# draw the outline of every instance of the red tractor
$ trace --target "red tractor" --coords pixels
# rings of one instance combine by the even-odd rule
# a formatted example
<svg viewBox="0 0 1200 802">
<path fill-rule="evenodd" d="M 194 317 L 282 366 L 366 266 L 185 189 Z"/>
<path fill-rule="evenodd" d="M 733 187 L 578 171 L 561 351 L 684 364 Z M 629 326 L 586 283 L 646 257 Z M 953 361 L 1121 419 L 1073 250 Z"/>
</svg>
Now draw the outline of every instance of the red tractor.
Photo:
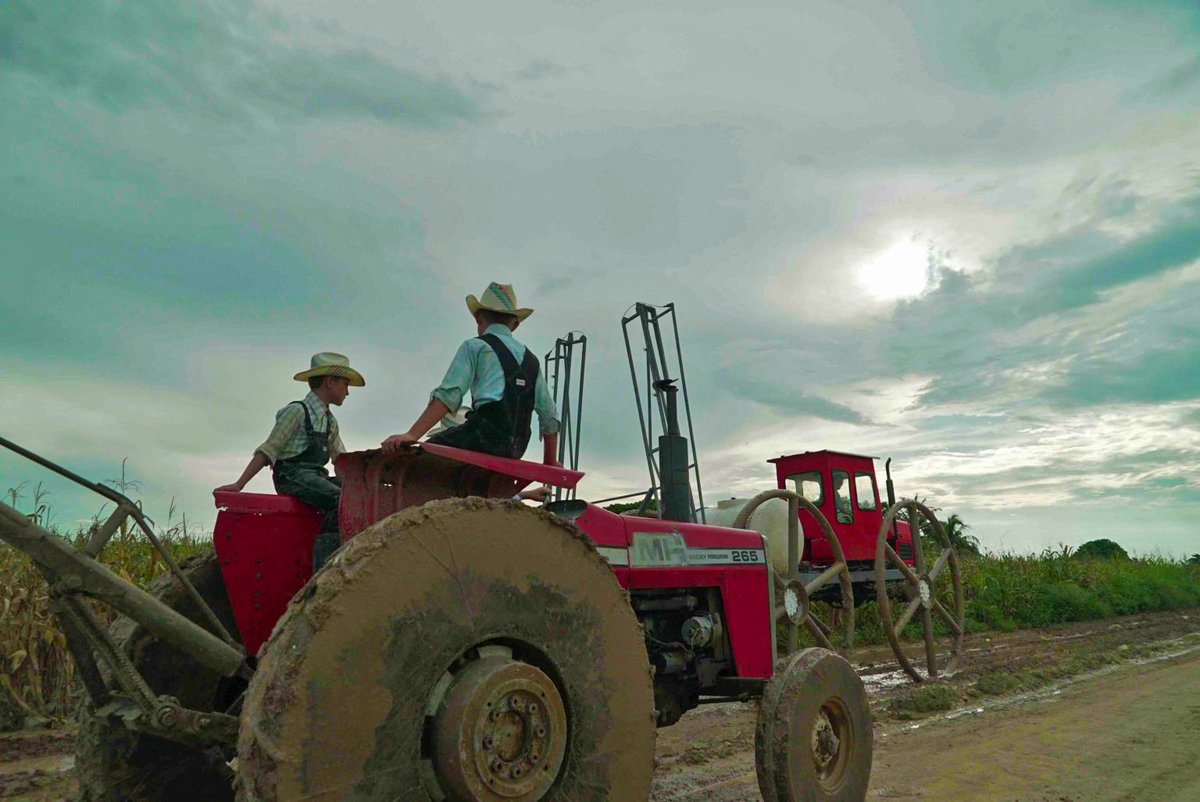
<svg viewBox="0 0 1200 802">
<path fill-rule="evenodd" d="M 864 686 L 846 659 L 822 647 L 782 654 L 775 635 L 812 621 L 808 598 L 850 578 L 844 561 L 805 582 L 799 577 L 800 519 L 791 516 L 788 576 L 773 572 L 765 538 L 754 531 L 692 523 L 686 438 L 680 437 L 668 381 L 669 429 L 659 440 L 662 511 L 654 518 L 620 516 L 583 501 L 564 499 L 534 510 L 511 499 L 531 482 L 573 489 L 582 473 L 429 444 L 397 457 L 371 451 L 342 455 L 335 466 L 344 483 L 341 512 L 344 546 L 313 576 L 310 567 L 319 517 L 290 498 L 218 493 L 213 554 L 177 567 L 130 500 L 1 439 L 1 443 L 113 499 L 118 509 L 80 551 L 0 504 L 0 537 L 30 555 L 49 582 L 53 608 L 65 631 L 90 698 L 82 718 L 77 766 L 86 800 L 489 800 L 646 800 L 654 769 L 655 726 L 669 725 L 701 701 L 760 699 L 755 765 L 764 800 L 860 800 L 867 793 L 872 753 L 871 717 Z M 131 516 L 154 542 L 172 570 L 147 595 L 94 559 L 124 517 Z M 788 489 L 765 492 L 745 509 L 777 496 L 823 520 L 817 505 Z M 122 616 L 106 630 L 92 612 L 93 599 L 111 605 Z"/>
</svg>

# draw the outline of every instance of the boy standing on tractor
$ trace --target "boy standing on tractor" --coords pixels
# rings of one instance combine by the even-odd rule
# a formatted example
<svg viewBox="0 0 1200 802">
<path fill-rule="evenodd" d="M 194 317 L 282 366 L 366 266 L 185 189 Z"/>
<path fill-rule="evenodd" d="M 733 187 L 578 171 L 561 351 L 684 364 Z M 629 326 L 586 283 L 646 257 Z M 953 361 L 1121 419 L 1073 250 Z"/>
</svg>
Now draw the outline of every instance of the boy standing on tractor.
<svg viewBox="0 0 1200 802">
<path fill-rule="evenodd" d="M 351 368 L 347 357 L 333 352 L 321 352 L 311 358 L 310 369 L 296 374 L 294 380 L 308 382 L 310 391 L 303 400 L 291 402 L 277 412 L 275 425 L 265 441 L 258 447 L 237 482 L 216 488 L 216 492 L 239 492 L 265 465 L 272 465 L 274 485 L 277 493 L 292 496 L 324 513 L 324 521 L 314 549 L 314 565 L 319 566 L 338 545 L 338 512 L 341 490 L 341 479 L 328 474 L 325 465 L 345 451 L 331 406 L 341 406 L 349 394 L 349 386 L 364 387 L 365 382 L 361 374 Z"/>
<path fill-rule="evenodd" d="M 381 443 L 385 453 L 394 453 L 404 446 L 416 442 L 440 420 L 458 411 L 469 389 L 471 396 L 471 409 L 463 423 L 435 434 L 428 442 L 517 459 L 522 457 L 530 440 L 532 415 L 536 410 L 539 421 L 539 431 L 544 441 L 543 463 L 557 465 L 558 415 L 537 359 L 512 333 L 534 310 L 519 307 L 512 286 L 492 282 L 480 297 L 467 295 L 466 304 L 477 325 L 477 337 L 465 341 L 458 350 L 442 382 L 432 393 L 426 409 L 407 432 L 389 437 Z"/>
</svg>

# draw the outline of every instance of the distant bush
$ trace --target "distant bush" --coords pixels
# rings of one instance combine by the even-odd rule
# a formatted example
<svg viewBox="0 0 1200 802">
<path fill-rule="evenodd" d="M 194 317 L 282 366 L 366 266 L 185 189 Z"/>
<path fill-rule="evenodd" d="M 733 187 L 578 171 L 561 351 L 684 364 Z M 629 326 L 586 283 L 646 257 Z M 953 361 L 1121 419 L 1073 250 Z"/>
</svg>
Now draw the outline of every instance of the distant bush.
<svg viewBox="0 0 1200 802">
<path fill-rule="evenodd" d="M 1082 544 L 1075 552 L 1076 558 L 1109 559 L 1129 559 L 1128 553 L 1117 543 L 1108 539 L 1097 539 Z"/>
</svg>

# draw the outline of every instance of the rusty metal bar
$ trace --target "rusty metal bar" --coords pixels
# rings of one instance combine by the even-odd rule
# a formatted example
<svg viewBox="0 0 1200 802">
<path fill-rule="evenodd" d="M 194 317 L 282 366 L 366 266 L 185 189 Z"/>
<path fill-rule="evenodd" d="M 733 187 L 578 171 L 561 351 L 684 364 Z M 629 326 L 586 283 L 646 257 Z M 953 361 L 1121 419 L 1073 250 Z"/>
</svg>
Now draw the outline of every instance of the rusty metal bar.
<svg viewBox="0 0 1200 802">
<path fill-rule="evenodd" d="M 96 559 L 130 513 L 133 507 L 121 502 L 103 525 L 92 533 L 82 551 Z"/>
<path fill-rule="evenodd" d="M 208 624 L 209 631 L 221 638 L 226 644 L 240 650 L 240 646 L 228 631 L 205 600 L 200 595 L 191 582 L 184 574 L 172 556 L 153 532 L 141 510 L 135 507 L 130 513 L 165 563 L 176 580 L 180 582 L 188 596 L 202 613 Z"/>
</svg>

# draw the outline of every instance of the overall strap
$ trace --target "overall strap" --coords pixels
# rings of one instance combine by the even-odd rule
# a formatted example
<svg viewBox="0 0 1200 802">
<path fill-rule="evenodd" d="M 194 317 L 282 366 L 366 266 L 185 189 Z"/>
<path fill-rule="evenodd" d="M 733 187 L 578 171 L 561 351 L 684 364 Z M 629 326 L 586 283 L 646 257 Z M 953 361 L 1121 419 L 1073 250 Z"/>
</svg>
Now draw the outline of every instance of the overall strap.
<svg viewBox="0 0 1200 802">
<path fill-rule="evenodd" d="M 307 405 L 302 401 L 293 401 L 288 406 L 296 405 L 300 406 L 304 415 L 305 431 L 307 435 L 313 435 L 315 432 Z"/>
<path fill-rule="evenodd" d="M 488 333 L 477 337 L 486 343 L 490 346 L 500 362 L 501 366 L 506 378 L 511 377 L 519 368 L 518 364 L 510 351 L 496 335 Z"/>
<path fill-rule="evenodd" d="M 520 368 L 521 372 L 527 383 L 526 388 L 529 393 L 533 393 L 538 377 L 540 370 L 540 361 L 532 354 L 530 349 L 527 348 Z"/>
</svg>

